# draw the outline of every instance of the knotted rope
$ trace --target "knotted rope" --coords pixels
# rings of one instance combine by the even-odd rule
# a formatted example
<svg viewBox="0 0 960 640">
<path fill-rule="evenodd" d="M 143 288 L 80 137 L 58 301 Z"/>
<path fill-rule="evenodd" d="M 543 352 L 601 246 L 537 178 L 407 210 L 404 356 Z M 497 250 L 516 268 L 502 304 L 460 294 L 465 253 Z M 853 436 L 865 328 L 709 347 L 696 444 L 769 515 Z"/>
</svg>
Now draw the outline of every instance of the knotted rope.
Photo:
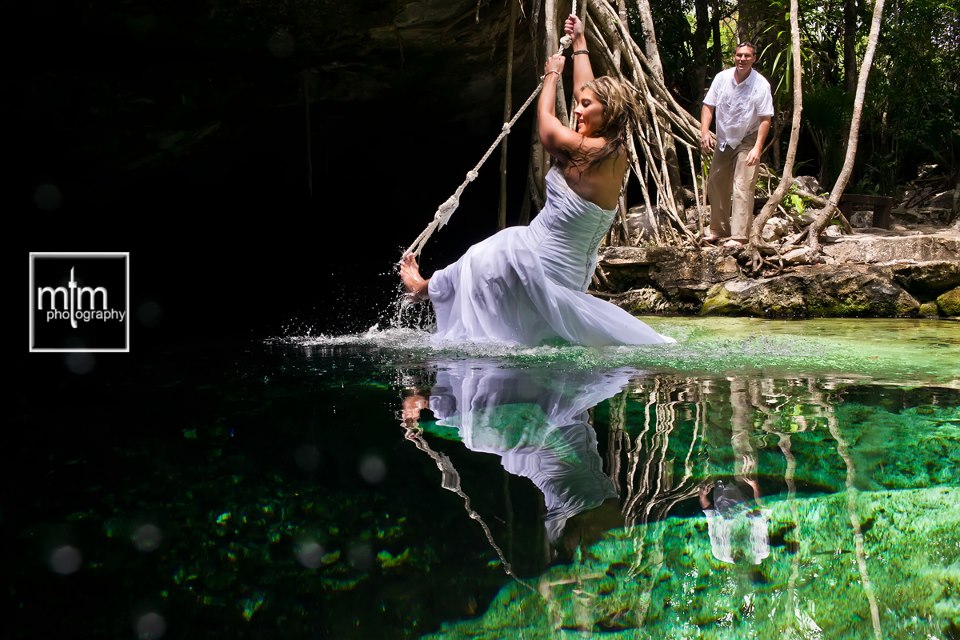
<svg viewBox="0 0 960 640">
<path fill-rule="evenodd" d="M 544 74 L 540 79 L 540 83 L 519 109 L 509 122 L 504 123 L 500 133 L 481 158 L 474 168 L 467 172 L 465 179 L 450 197 L 438 207 L 432 220 L 405 252 L 404 255 L 411 254 L 415 257 L 419 255 L 423 247 L 435 231 L 447 224 L 454 211 L 458 208 L 461 196 L 468 184 L 476 179 L 480 168 L 510 132 L 514 124 L 539 94 L 544 86 L 545 79 L 548 74 Z M 560 40 L 560 46 L 556 54 L 561 54 L 572 42 L 572 37 L 565 34 Z M 576 0 L 572 4 L 571 14 L 576 14 Z"/>
</svg>

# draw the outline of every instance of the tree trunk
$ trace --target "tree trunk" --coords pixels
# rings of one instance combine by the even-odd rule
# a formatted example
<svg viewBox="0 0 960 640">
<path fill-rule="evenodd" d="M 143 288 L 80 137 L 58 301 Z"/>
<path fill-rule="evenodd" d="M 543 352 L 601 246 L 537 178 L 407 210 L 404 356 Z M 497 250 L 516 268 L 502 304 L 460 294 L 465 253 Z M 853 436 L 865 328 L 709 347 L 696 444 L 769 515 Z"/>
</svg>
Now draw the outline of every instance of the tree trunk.
<svg viewBox="0 0 960 640">
<path fill-rule="evenodd" d="M 856 0 L 844 0 L 844 24 L 843 47 L 843 63 L 845 87 L 847 92 L 851 94 L 855 93 L 857 86 L 857 69 L 855 48 L 857 33 L 857 13 Z"/>
<path fill-rule="evenodd" d="M 711 76 L 719 72 L 723 67 L 723 59 L 722 42 L 720 26 L 721 19 L 720 4 L 720 0 L 712 0 L 712 6 L 711 19 L 713 43 L 713 67 Z"/>
<path fill-rule="evenodd" d="M 693 60 L 694 65 L 689 80 L 690 94 L 696 98 L 696 104 L 705 94 L 705 84 L 706 73 L 709 61 L 707 47 L 711 26 L 709 16 L 708 0 L 695 0 L 694 4 L 695 12 L 695 31 L 692 38 Z"/>
<path fill-rule="evenodd" d="M 657 113 L 660 129 L 664 136 L 663 145 L 666 170 L 665 176 L 668 180 L 669 195 L 680 212 L 684 210 L 685 200 L 680 173 L 679 160 L 673 138 L 669 135 L 670 131 L 670 126 L 665 115 Z M 644 50 L 649 61 L 652 74 L 658 83 L 666 87 L 649 0 L 637 0 L 637 5 L 641 18 L 644 34 Z"/>
<path fill-rule="evenodd" d="M 618 17 L 625 28 L 629 33 L 628 14 L 626 0 L 617 0 Z M 614 62 L 618 70 L 620 65 L 621 52 L 620 48 L 617 48 L 614 52 Z"/>
<path fill-rule="evenodd" d="M 561 24 L 565 21 L 565 16 L 561 16 L 559 6 L 556 0 L 545 0 L 545 20 L 546 30 L 545 45 L 545 54 L 547 58 L 557 53 L 560 39 L 556 25 Z M 557 81 L 556 98 L 556 116 L 562 122 L 566 122 L 568 118 L 562 74 Z"/>
<path fill-rule="evenodd" d="M 754 42 L 756 45 L 757 35 L 761 28 L 762 16 L 761 9 L 757 0 L 738 0 L 737 5 L 737 31 L 736 36 L 738 43 L 747 40 Z"/>
<path fill-rule="evenodd" d="M 845 189 L 851 175 L 856 154 L 860 122 L 868 78 L 878 40 L 884 4 L 884 0 L 875 0 L 867 48 L 860 70 L 847 145 L 844 163 L 827 204 L 810 225 L 807 241 L 810 248 L 815 251 L 820 251 L 820 235 L 836 212 L 840 197 Z"/>
<path fill-rule="evenodd" d="M 802 103 L 802 68 L 800 56 L 800 36 L 798 14 L 799 0 L 790 0 L 790 22 L 792 58 L 792 77 L 793 108 L 791 132 L 786 157 L 780 182 L 775 190 L 770 196 L 752 225 L 747 249 L 753 272 L 758 271 L 762 265 L 761 253 L 774 253 L 774 248 L 763 241 L 761 235 L 764 226 L 788 192 L 793 182 L 792 172 L 796 156 L 801 125 Z"/>
<path fill-rule="evenodd" d="M 509 122 L 512 116 L 512 86 L 515 28 L 518 17 L 519 0 L 508 0 L 511 6 L 507 39 L 505 92 L 503 116 L 504 122 Z M 507 207 L 507 185 L 508 137 L 504 137 L 501 143 L 500 170 L 500 197 L 497 229 L 502 229 L 506 227 Z"/>
</svg>

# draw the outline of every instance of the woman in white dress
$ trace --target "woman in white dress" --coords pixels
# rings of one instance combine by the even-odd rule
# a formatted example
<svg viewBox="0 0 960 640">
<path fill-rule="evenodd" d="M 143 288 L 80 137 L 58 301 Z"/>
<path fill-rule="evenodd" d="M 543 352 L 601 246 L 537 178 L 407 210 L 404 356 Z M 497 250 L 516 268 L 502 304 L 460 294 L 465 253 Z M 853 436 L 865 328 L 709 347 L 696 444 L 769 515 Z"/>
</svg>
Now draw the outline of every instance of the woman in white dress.
<svg viewBox="0 0 960 640">
<path fill-rule="evenodd" d="M 554 161 L 546 176 L 547 198 L 544 208 L 527 227 L 510 227 L 471 247 L 457 262 L 434 273 L 430 279 L 422 278 L 414 255 L 407 254 L 401 261 L 400 274 L 407 291 L 418 299 L 430 299 L 436 313 L 437 327 L 434 342 L 494 342 L 534 346 L 557 341 L 589 346 L 673 343 L 618 306 L 585 293 L 597 265 L 597 249 L 614 218 L 627 165 L 627 124 L 636 116 L 637 104 L 625 85 L 613 77 L 593 77 L 581 20 L 572 15 L 565 24 L 566 33 L 572 36 L 576 130 L 569 129 L 555 115 L 556 87 L 566 60 L 559 53 L 546 60 L 545 80 L 538 104 L 538 134 L 543 145 Z"/>
</svg>

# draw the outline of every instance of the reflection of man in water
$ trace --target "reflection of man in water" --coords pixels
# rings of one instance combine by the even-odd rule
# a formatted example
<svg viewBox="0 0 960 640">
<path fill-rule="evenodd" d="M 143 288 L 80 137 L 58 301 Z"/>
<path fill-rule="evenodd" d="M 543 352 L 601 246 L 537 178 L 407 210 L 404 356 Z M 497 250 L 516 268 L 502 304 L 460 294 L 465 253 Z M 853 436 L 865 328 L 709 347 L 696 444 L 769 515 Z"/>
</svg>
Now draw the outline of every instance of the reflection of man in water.
<svg viewBox="0 0 960 640">
<path fill-rule="evenodd" d="M 699 494 L 700 503 L 707 521 L 712 553 L 720 561 L 730 563 L 746 561 L 756 565 L 769 555 L 768 529 L 770 512 L 761 506 L 759 484 L 756 478 L 757 456 L 750 438 L 752 427 L 752 409 L 744 379 L 729 378 L 729 396 L 725 397 L 723 384 L 704 383 L 708 412 L 707 440 L 709 447 L 709 464 L 715 472 L 710 475 L 727 478 L 704 483 Z"/>
<path fill-rule="evenodd" d="M 720 479 L 713 484 L 713 505 L 709 502 L 710 484 L 705 484 L 700 493 L 700 503 L 707 521 L 712 554 L 719 560 L 728 563 L 747 561 L 753 564 L 758 564 L 769 555 L 768 527 L 769 523 L 769 511 L 759 507 L 759 491 L 757 481 L 751 480 L 746 481 L 754 488 L 754 499 L 749 501 L 736 483 L 728 484 Z"/>
<path fill-rule="evenodd" d="M 462 442 L 471 450 L 499 455 L 503 468 L 512 474 L 529 478 L 543 494 L 546 509 L 545 526 L 549 541 L 561 555 L 568 557 L 580 546 L 593 542 L 606 530 L 623 525 L 616 488 L 604 471 L 594 430 L 588 421 L 588 410 L 619 392 L 627 383 L 634 371 L 597 372 L 576 370 L 502 368 L 495 361 L 447 361 L 438 370 L 436 383 L 431 391 L 427 404 L 441 425 L 457 428 Z M 424 408 L 424 399 L 407 398 L 405 406 Z"/>
</svg>

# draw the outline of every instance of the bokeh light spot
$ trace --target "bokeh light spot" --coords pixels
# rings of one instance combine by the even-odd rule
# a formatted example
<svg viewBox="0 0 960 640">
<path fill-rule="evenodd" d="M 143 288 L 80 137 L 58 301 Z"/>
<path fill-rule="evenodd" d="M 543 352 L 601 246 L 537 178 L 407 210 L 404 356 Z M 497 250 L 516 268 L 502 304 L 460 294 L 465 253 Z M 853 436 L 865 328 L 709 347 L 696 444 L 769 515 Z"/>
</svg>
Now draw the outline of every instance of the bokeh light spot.
<svg viewBox="0 0 960 640">
<path fill-rule="evenodd" d="M 368 454 L 361 459 L 358 470 L 362 478 L 369 483 L 374 484 L 378 484 L 384 480 L 387 474 L 387 466 L 384 460 L 380 456 L 373 454 Z"/>
<path fill-rule="evenodd" d="M 141 640 L 152 640 L 160 638 L 165 634 L 166 628 L 166 623 L 163 616 L 155 612 L 148 612 L 136 618 L 135 625 L 135 630 L 137 637 Z"/>
<path fill-rule="evenodd" d="M 61 206 L 63 199 L 62 193 L 57 185 L 46 183 L 38 186 L 34 191 L 33 198 L 34 202 L 38 208 L 44 211 L 53 211 L 57 209 Z"/>
<path fill-rule="evenodd" d="M 90 353 L 76 352 L 78 353 L 67 353 L 64 357 L 64 364 L 69 372 L 79 375 L 85 375 L 93 372 L 96 366 L 96 358 Z"/>
<path fill-rule="evenodd" d="M 63 545 L 53 550 L 49 559 L 49 567 L 56 573 L 63 575 L 69 575 L 76 572 L 81 566 L 83 561 L 81 552 L 75 547 L 68 545 Z"/>
<path fill-rule="evenodd" d="M 136 314 L 139 322 L 144 326 L 148 328 L 154 328 L 160 324 L 162 320 L 162 307 L 155 301 L 149 300 L 140 304 L 137 308 Z"/>
<path fill-rule="evenodd" d="M 315 569 L 321 565 L 325 550 L 319 543 L 314 540 L 305 539 L 297 543 L 295 547 L 295 555 L 298 561 L 306 568 Z"/>
<path fill-rule="evenodd" d="M 304 470 L 310 472 L 314 471 L 318 468 L 320 460 L 320 453 L 318 447 L 312 444 L 303 444 L 297 448 L 294 457 L 297 465 Z"/>
<path fill-rule="evenodd" d="M 162 541 L 162 533 L 157 526 L 148 523 L 137 527 L 132 533 L 131 537 L 134 547 L 143 552 L 149 552 L 158 549 Z"/>
</svg>

